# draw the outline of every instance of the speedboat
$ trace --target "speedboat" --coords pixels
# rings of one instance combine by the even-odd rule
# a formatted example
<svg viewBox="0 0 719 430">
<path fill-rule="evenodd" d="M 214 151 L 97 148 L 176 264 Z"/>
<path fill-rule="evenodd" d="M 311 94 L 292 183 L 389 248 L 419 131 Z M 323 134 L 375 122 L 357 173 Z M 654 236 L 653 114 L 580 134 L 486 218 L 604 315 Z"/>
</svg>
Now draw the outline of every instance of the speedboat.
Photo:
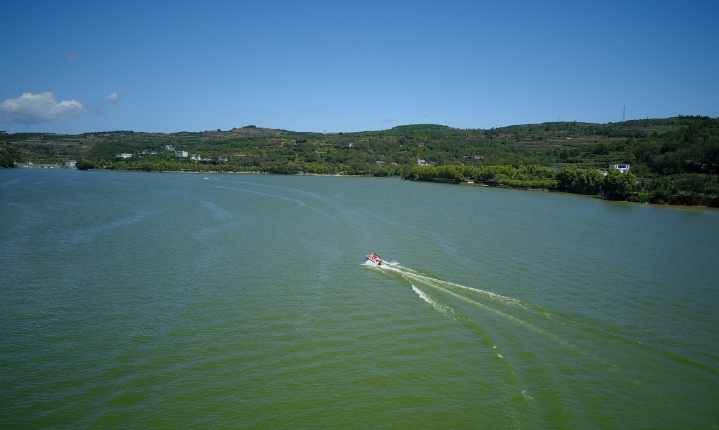
<svg viewBox="0 0 719 430">
<path fill-rule="evenodd" d="M 383 259 L 378 255 L 372 252 L 370 252 L 367 256 L 367 261 L 378 266 L 383 264 Z"/>
</svg>

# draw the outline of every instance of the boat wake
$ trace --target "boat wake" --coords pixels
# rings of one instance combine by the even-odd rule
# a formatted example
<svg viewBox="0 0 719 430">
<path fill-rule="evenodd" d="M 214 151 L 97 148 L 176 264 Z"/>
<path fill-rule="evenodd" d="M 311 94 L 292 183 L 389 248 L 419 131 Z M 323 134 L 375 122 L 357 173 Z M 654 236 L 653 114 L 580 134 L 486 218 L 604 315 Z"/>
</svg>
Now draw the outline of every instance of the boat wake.
<svg viewBox="0 0 719 430">
<path fill-rule="evenodd" d="M 561 351 L 598 361 L 611 367 L 613 359 L 605 356 L 598 344 L 611 344 L 621 350 L 628 348 L 641 351 L 657 358 L 661 357 L 682 365 L 687 365 L 715 374 L 719 374 L 719 369 L 658 346 L 650 346 L 622 332 L 616 328 L 578 317 L 550 310 L 538 305 L 529 303 L 490 291 L 440 279 L 402 265 L 395 261 L 383 261 L 379 265 L 366 260 L 364 264 L 369 268 L 386 274 L 396 276 L 408 283 L 414 293 L 423 301 L 439 312 L 470 327 L 473 331 L 482 332 L 482 336 L 486 336 L 488 330 L 504 336 L 517 337 L 507 325 L 491 323 L 487 318 L 509 322 L 514 327 L 534 333 L 533 338 L 539 341 L 549 341 Z M 494 344 L 494 340 L 487 338 L 485 343 Z M 476 310 L 482 311 L 479 315 Z M 432 294 L 428 294 L 431 288 Z"/>
<path fill-rule="evenodd" d="M 412 290 L 416 293 L 419 298 L 425 302 L 430 305 L 436 310 L 450 317 L 454 317 L 454 310 L 450 307 L 446 305 L 441 304 L 433 299 L 423 291 L 414 285 L 411 285 Z"/>
<path fill-rule="evenodd" d="M 384 272 L 398 275 L 409 283 L 421 299 L 427 302 L 427 294 L 420 294 L 416 291 L 417 285 L 432 288 L 451 297 L 481 309 L 494 316 L 504 319 L 573 350 L 580 352 L 577 348 L 555 335 L 530 321 L 528 317 L 535 317 L 548 314 L 545 312 L 539 312 L 528 305 L 517 299 L 489 291 L 439 279 L 410 268 L 403 266 L 397 262 L 384 262 L 381 266 L 368 262 L 372 267 Z M 447 306 L 434 301 L 431 303 L 435 309 L 447 315 L 446 309 L 452 309 Z"/>
<path fill-rule="evenodd" d="M 462 290 L 476 294 L 493 301 L 508 305 L 528 310 L 531 308 L 519 300 L 514 298 L 505 296 L 489 291 L 435 278 L 413 269 L 401 265 L 395 261 L 388 262 L 384 260 L 382 265 L 375 264 L 369 261 L 365 261 L 364 265 L 390 273 L 394 273 L 409 281 L 413 281 L 433 287 L 444 288 L 450 290 Z"/>
</svg>

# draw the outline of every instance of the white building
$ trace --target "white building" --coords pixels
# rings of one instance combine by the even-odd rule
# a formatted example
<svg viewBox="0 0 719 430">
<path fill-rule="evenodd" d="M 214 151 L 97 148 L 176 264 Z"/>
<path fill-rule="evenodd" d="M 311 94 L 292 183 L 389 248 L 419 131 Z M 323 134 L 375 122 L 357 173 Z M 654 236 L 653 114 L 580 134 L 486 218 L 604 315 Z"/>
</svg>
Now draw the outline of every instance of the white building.
<svg viewBox="0 0 719 430">
<path fill-rule="evenodd" d="M 133 155 L 132 153 L 119 153 L 121 154 L 117 154 L 116 157 L 117 158 L 127 160 L 125 159 L 130 159 L 134 156 Z"/>
<path fill-rule="evenodd" d="M 64 167 L 67 168 L 76 168 L 77 161 L 75 160 L 69 160 L 64 162 Z"/>
<path fill-rule="evenodd" d="M 166 145 L 165 146 L 165 150 L 168 151 L 174 151 L 175 149 L 176 148 L 172 145 L 168 145 L 170 144 Z"/>
<path fill-rule="evenodd" d="M 187 158 L 189 155 L 190 154 L 186 151 L 176 151 L 175 154 L 176 157 L 179 158 Z"/>
<path fill-rule="evenodd" d="M 620 164 L 615 164 L 610 166 L 610 169 L 616 170 L 623 174 L 628 172 L 630 169 L 630 164 L 628 163 L 618 163 Z"/>
<path fill-rule="evenodd" d="M 422 166 L 424 166 L 428 164 L 426 160 L 422 159 L 417 159 L 417 165 Z"/>
<path fill-rule="evenodd" d="M 194 154 L 189 158 L 193 161 L 202 161 L 202 159 L 201 155 L 197 154 Z"/>
</svg>

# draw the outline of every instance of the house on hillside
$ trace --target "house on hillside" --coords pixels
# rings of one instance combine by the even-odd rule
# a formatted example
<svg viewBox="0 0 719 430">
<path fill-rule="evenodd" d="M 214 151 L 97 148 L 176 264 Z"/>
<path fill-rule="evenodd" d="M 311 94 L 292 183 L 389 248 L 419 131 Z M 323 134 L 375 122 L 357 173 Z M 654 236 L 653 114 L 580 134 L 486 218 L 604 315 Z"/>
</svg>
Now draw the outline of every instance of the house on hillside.
<svg viewBox="0 0 719 430">
<path fill-rule="evenodd" d="M 121 153 L 116 155 L 116 158 L 125 160 L 130 159 L 134 156 L 133 155 L 132 153 Z"/>
<path fill-rule="evenodd" d="M 628 163 L 618 163 L 620 164 L 616 164 L 610 165 L 610 169 L 619 171 L 619 172 L 624 174 L 625 173 L 629 172 L 630 168 L 630 164 Z"/>
<path fill-rule="evenodd" d="M 175 154 L 176 158 L 188 158 L 189 154 L 187 151 L 182 150 L 180 151 L 176 151 Z"/>
<path fill-rule="evenodd" d="M 76 160 L 68 160 L 64 162 L 64 167 L 67 168 L 73 169 L 76 168 L 77 162 Z"/>
</svg>

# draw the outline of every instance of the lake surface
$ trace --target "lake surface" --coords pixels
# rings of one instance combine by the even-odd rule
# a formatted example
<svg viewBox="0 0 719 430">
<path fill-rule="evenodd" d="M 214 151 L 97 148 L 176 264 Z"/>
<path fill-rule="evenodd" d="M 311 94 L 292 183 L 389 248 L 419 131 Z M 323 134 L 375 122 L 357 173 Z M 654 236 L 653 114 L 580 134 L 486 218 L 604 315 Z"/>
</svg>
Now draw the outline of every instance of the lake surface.
<svg viewBox="0 0 719 430">
<path fill-rule="evenodd" d="M 345 428 L 532 429 L 719 428 L 719 212 L 620 204 L 569 195 L 407 182 L 395 179 L 16 170 L 0 170 L 0 428 Z M 376 270 L 362 264 L 367 251 L 375 251 L 394 264 Z"/>
</svg>

